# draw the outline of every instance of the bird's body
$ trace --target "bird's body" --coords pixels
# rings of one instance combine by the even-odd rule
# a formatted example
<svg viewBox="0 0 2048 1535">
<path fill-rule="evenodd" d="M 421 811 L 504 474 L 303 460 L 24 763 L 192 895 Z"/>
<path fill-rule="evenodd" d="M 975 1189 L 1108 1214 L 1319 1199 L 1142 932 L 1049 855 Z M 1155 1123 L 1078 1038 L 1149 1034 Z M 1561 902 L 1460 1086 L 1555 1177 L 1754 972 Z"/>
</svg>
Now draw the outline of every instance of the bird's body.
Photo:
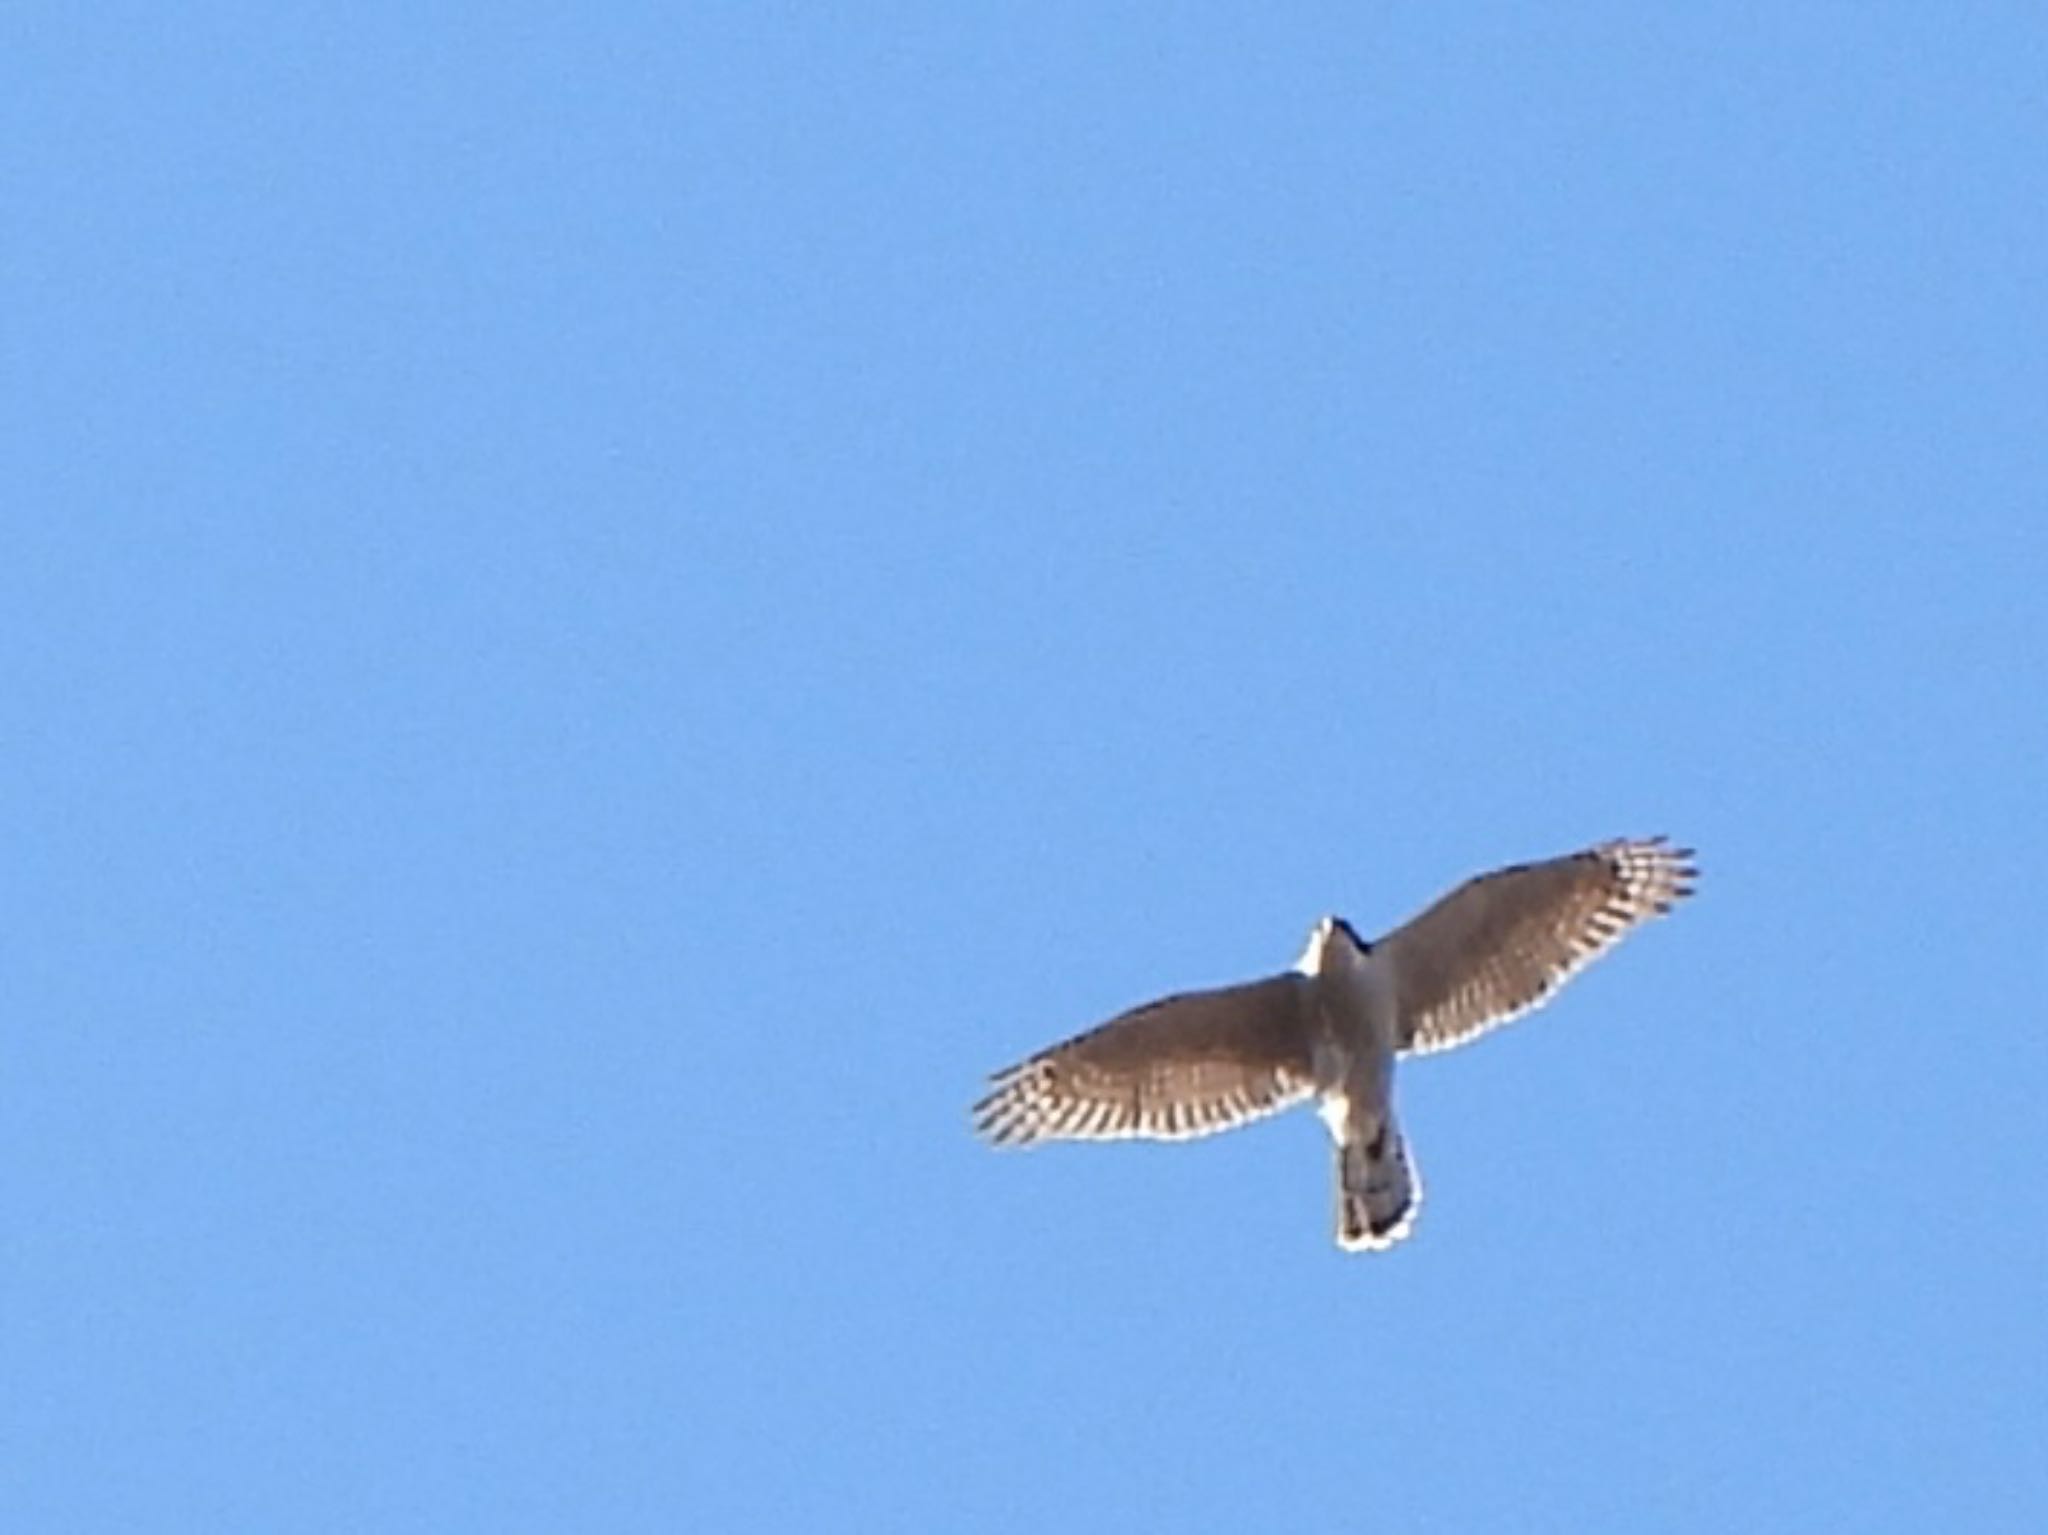
<svg viewBox="0 0 2048 1535">
<path fill-rule="evenodd" d="M 975 1109 L 976 1129 L 1000 1146 L 1054 1139 L 1188 1138 L 1224 1130 L 1313 1098 L 1338 1150 L 1338 1244 L 1348 1250 L 1386 1248 L 1408 1233 L 1421 1200 L 1421 1184 L 1396 1116 L 1392 1081 L 1398 1057 L 1450 1048 L 1534 1007 L 1643 919 L 1663 913 L 1692 889 L 1691 853 L 1656 840 L 1609 842 L 1576 855 L 1505 869 L 1468 881 L 1406 925 L 1369 946 L 1339 917 L 1322 918 L 1293 970 L 1241 985 L 1176 995 L 1136 1008 L 1002 1072 Z"/>
<path fill-rule="evenodd" d="M 1420 1184 L 1393 1110 L 1393 1071 L 1399 1044 L 1398 1002 L 1387 967 L 1373 963 L 1370 951 L 1345 922 L 1327 916 L 1317 925 L 1295 969 L 1304 978 L 1312 1041 L 1311 1064 L 1317 1111 L 1336 1144 L 1338 1156 L 1338 1242 L 1347 1249 L 1388 1247 L 1407 1233 L 1420 1202 Z"/>
</svg>

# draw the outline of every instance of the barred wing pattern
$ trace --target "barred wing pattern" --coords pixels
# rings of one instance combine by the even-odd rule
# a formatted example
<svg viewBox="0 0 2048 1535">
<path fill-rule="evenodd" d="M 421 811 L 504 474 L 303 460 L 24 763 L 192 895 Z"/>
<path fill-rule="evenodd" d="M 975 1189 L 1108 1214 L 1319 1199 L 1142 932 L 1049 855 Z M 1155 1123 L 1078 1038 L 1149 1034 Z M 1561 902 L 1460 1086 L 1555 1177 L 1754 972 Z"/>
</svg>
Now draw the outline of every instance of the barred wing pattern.
<svg viewBox="0 0 2048 1535">
<path fill-rule="evenodd" d="M 1431 1053 L 1461 1044 L 1542 1004 L 1578 971 L 1618 943 L 1631 929 L 1690 894 L 1697 874 L 1691 850 L 1672 847 L 1661 838 L 1612 841 L 1574 855 L 1506 868 L 1468 881 L 1374 947 L 1390 965 L 1400 1003 L 1403 1054 Z"/>
<path fill-rule="evenodd" d="M 1048 1139 L 1189 1139 L 1226 1130 L 1301 1102 L 1311 1094 L 1311 1046 L 1305 977 L 1291 972 L 1250 983 L 1176 995 L 1142 1006 L 992 1076 L 992 1089 L 973 1109 L 976 1131 L 997 1145 L 1025 1145 Z"/>
</svg>

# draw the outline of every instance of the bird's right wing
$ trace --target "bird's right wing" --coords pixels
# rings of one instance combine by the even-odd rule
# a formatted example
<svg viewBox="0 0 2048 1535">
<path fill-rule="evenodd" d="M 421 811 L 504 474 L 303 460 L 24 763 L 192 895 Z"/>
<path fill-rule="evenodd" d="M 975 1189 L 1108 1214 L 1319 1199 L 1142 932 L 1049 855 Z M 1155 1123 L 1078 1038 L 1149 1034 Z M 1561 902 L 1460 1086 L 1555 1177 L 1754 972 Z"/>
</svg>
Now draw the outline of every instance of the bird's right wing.
<svg viewBox="0 0 2048 1535">
<path fill-rule="evenodd" d="M 1225 1130 L 1300 1102 L 1312 1093 L 1311 1039 L 1304 976 L 1291 972 L 1250 983 L 1172 996 L 1137 1008 L 992 1076 L 992 1089 L 972 1110 L 976 1131 L 996 1145 L 1024 1145 L 1048 1139 L 1186 1139 Z"/>
</svg>

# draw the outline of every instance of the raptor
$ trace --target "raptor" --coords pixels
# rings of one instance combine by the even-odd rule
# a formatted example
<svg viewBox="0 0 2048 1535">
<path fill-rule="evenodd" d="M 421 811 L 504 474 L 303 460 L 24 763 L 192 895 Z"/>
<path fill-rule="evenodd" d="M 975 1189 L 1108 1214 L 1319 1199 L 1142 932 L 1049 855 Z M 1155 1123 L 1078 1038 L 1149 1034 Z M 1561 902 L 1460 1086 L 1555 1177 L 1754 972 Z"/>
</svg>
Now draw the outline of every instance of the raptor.
<svg viewBox="0 0 2048 1535">
<path fill-rule="evenodd" d="M 991 1088 L 972 1110 L 977 1132 L 1000 1147 L 1051 1140 L 1186 1139 L 1207 1135 L 1313 1100 L 1337 1147 L 1337 1244 L 1347 1250 L 1383 1250 L 1408 1235 L 1421 1202 L 1421 1181 L 1395 1111 L 1394 1074 L 1397 1059 L 1458 1046 L 1536 1007 L 1638 925 L 1691 894 L 1697 874 L 1692 852 L 1662 838 L 1613 840 L 1571 855 L 1509 867 L 1468 880 L 1409 922 L 1370 944 L 1339 916 L 1321 918 L 1292 970 L 1242 984 L 1177 994 L 1145 1004 L 993 1075 Z"/>
</svg>

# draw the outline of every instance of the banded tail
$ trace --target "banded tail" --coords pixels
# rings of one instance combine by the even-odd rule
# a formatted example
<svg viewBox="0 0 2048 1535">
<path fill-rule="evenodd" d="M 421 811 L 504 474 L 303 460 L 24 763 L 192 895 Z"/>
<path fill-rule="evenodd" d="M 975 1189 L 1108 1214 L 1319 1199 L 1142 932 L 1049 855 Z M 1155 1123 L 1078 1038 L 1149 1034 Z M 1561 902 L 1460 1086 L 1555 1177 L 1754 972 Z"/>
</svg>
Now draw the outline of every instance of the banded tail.
<svg viewBox="0 0 2048 1535">
<path fill-rule="evenodd" d="M 1391 1247 L 1409 1234 L 1422 1199 L 1421 1182 L 1398 1125 L 1389 1116 L 1370 1138 L 1349 1138 L 1338 1147 L 1338 1197 L 1337 1244 L 1346 1251 L 1377 1251 Z"/>
</svg>

